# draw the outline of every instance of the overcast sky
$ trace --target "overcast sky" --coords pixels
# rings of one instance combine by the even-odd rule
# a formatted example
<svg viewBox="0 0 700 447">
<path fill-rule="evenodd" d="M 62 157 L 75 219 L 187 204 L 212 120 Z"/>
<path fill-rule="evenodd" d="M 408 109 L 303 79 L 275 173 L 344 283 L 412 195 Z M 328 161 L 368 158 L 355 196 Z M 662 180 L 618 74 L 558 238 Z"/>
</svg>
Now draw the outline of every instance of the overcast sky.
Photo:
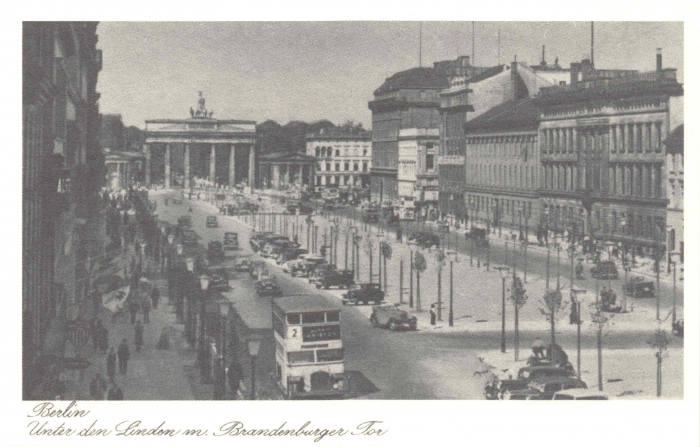
<svg viewBox="0 0 700 447">
<path fill-rule="evenodd" d="M 103 69 L 99 75 L 100 109 L 102 113 L 120 113 L 126 125 L 144 126 L 145 119 L 189 117 L 189 106 L 196 107 L 198 91 L 203 89 L 207 107 L 220 119 L 273 119 L 283 124 L 291 120 L 313 121 L 326 118 L 338 124 L 351 118 L 371 128 L 371 114 L 367 106 L 374 90 L 393 73 L 418 66 L 419 22 L 101 22 L 98 28 L 99 38 L 98 47 L 103 50 Z M 498 29 L 501 35 L 501 63 L 511 62 L 515 54 L 519 60 L 534 64 L 540 61 L 542 45 L 546 45 L 546 59 L 551 64 L 557 55 L 563 68 L 590 52 L 590 22 L 475 22 L 475 63 L 479 66 L 492 66 L 498 64 Z M 683 82 L 683 24 L 671 22 L 595 22 L 595 68 L 654 70 L 656 47 L 663 48 L 664 66 L 678 68 L 679 80 Z M 435 61 L 453 59 L 460 55 L 472 55 L 472 22 L 423 22 L 423 66 L 430 66 Z"/>
</svg>

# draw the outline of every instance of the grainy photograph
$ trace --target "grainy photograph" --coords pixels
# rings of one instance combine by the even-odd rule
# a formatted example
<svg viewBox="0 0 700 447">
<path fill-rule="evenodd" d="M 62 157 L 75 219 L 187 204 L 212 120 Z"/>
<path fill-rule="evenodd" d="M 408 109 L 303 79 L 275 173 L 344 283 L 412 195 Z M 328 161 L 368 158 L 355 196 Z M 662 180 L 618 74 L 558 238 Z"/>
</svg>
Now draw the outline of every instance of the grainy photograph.
<svg viewBox="0 0 700 447">
<path fill-rule="evenodd" d="M 359 400 L 651 400 L 684 398 L 684 26 L 683 22 L 440 22 L 436 21 L 252 22 L 26 22 L 22 26 L 22 398 L 26 401 L 58 401 Z"/>
</svg>

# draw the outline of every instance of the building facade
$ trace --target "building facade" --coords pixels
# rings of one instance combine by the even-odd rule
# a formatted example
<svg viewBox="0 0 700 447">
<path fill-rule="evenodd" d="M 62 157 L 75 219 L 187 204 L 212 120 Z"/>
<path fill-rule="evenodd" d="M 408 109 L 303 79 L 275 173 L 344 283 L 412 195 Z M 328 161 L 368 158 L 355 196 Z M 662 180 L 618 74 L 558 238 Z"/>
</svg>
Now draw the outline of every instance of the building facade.
<svg viewBox="0 0 700 447">
<path fill-rule="evenodd" d="M 400 130 L 399 137 L 399 154 L 397 179 L 398 183 L 398 195 L 400 199 L 407 199 L 413 201 L 416 207 L 416 211 L 424 216 L 437 205 L 437 196 L 433 191 L 437 191 L 437 168 L 436 157 L 439 152 L 439 128 L 413 128 Z"/>
<path fill-rule="evenodd" d="M 373 201 L 393 203 L 399 196 L 398 182 L 400 133 L 402 129 L 424 128 L 429 129 L 439 127 L 439 91 L 447 87 L 447 78 L 441 69 L 430 67 L 419 67 L 397 73 L 387 79 L 374 93 L 374 100 L 369 102 L 369 107 L 372 112 L 372 163 L 370 171 L 371 175 L 371 196 Z"/>
<path fill-rule="evenodd" d="M 663 142 L 683 117 L 683 87 L 677 82 L 675 69 L 663 69 L 659 53 L 656 72 L 640 73 L 634 71 L 596 70 L 589 60 L 571 64 L 570 85 L 542 89 L 538 101 L 541 110 L 540 143 L 542 164 L 540 224 L 549 232 L 568 234 L 582 240 L 619 242 L 637 254 L 664 253 L 667 199 L 664 165 L 666 158 Z"/>
<path fill-rule="evenodd" d="M 55 399 L 64 352 L 67 323 L 83 313 L 86 300 L 86 260 L 88 256 L 98 256 L 105 246 L 99 232 L 101 218 L 99 192 L 103 179 L 103 160 L 98 141 L 99 121 L 98 101 L 99 95 L 95 90 L 98 74 L 102 67 L 102 53 L 97 48 L 97 22 L 23 22 L 23 300 L 23 395 L 25 399 Z"/>
<path fill-rule="evenodd" d="M 269 188 L 277 190 L 283 190 L 314 191 L 315 168 L 316 162 L 315 158 L 307 155 L 296 153 L 273 153 L 262 155 L 259 160 L 260 178 L 260 188 Z"/>
<path fill-rule="evenodd" d="M 464 127 L 466 139 L 466 159 L 465 164 L 466 180 L 463 186 L 464 201 L 467 211 L 467 225 L 496 230 L 500 235 L 504 231 L 519 237 L 527 237 L 536 226 L 536 221 L 531 218 L 538 216 L 540 161 L 538 146 L 539 109 L 531 97 L 519 100 L 513 100 L 497 106 L 467 123 Z"/>
<path fill-rule="evenodd" d="M 329 188 L 336 188 L 342 190 L 364 189 L 369 187 L 370 181 L 370 172 L 372 165 L 372 134 L 368 131 L 345 131 L 338 129 L 323 129 L 317 133 L 307 135 L 306 142 L 306 155 L 316 158 L 315 176 L 314 181 L 316 189 L 321 190 Z"/>
<path fill-rule="evenodd" d="M 667 193 L 668 198 L 667 219 L 667 247 L 669 252 L 677 252 L 679 257 L 675 261 L 684 262 L 684 158 L 684 125 L 682 124 L 673 129 L 669 136 L 665 141 L 666 155 Z"/>
</svg>

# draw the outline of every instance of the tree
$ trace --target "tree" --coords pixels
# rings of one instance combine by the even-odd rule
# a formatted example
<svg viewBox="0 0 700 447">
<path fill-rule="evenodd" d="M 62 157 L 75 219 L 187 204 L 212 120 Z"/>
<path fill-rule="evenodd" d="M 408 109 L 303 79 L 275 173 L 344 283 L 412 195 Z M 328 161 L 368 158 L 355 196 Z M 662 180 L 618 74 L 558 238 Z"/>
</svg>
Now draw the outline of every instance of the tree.
<svg viewBox="0 0 700 447">
<path fill-rule="evenodd" d="M 598 366 L 598 385 L 599 391 L 603 391 L 603 375 L 602 371 L 603 365 L 602 353 L 603 331 L 609 322 L 609 318 L 603 310 L 602 300 L 598 300 L 590 305 L 591 311 L 591 321 L 594 326 L 596 326 L 597 336 Z"/>
<path fill-rule="evenodd" d="M 515 360 L 519 361 L 519 309 L 522 308 L 528 299 L 522 280 L 516 275 L 514 275 L 511 287 L 511 292 L 510 299 L 513 303 L 515 312 L 514 313 L 514 324 L 515 328 L 514 333 L 515 355 Z"/>
<path fill-rule="evenodd" d="M 425 271 L 427 267 L 427 263 L 425 257 L 420 252 L 416 252 L 414 259 L 414 268 L 416 271 L 416 306 L 416 310 L 419 311 L 421 310 L 420 285 L 420 274 Z"/>
<path fill-rule="evenodd" d="M 651 348 L 655 350 L 655 356 L 657 360 L 657 397 L 660 397 L 662 393 L 662 368 L 663 358 L 667 357 L 668 355 L 667 349 L 671 342 L 666 332 L 659 326 L 654 335 L 647 343 L 650 344 Z"/>
<path fill-rule="evenodd" d="M 552 289 L 546 291 L 544 298 L 543 296 L 544 307 L 540 308 L 541 313 L 547 317 L 551 324 L 551 344 L 555 345 L 555 323 L 557 319 L 561 317 L 568 303 L 563 301 L 562 295 L 560 290 L 550 290 Z"/>
</svg>

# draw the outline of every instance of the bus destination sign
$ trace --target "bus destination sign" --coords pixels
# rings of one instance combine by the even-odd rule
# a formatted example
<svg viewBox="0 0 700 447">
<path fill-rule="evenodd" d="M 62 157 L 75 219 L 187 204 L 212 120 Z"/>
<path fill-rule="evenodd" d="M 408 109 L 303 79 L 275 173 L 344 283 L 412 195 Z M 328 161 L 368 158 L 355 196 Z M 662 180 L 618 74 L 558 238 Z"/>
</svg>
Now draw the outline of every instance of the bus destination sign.
<svg viewBox="0 0 700 447">
<path fill-rule="evenodd" d="M 338 340 L 341 338 L 340 333 L 340 325 L 331 325 L 329 326 L 307 326 L 302 328 L 303 332 L 303 341 L 306 342 L 320 341 L 331 340 Z"/>
</svg>

